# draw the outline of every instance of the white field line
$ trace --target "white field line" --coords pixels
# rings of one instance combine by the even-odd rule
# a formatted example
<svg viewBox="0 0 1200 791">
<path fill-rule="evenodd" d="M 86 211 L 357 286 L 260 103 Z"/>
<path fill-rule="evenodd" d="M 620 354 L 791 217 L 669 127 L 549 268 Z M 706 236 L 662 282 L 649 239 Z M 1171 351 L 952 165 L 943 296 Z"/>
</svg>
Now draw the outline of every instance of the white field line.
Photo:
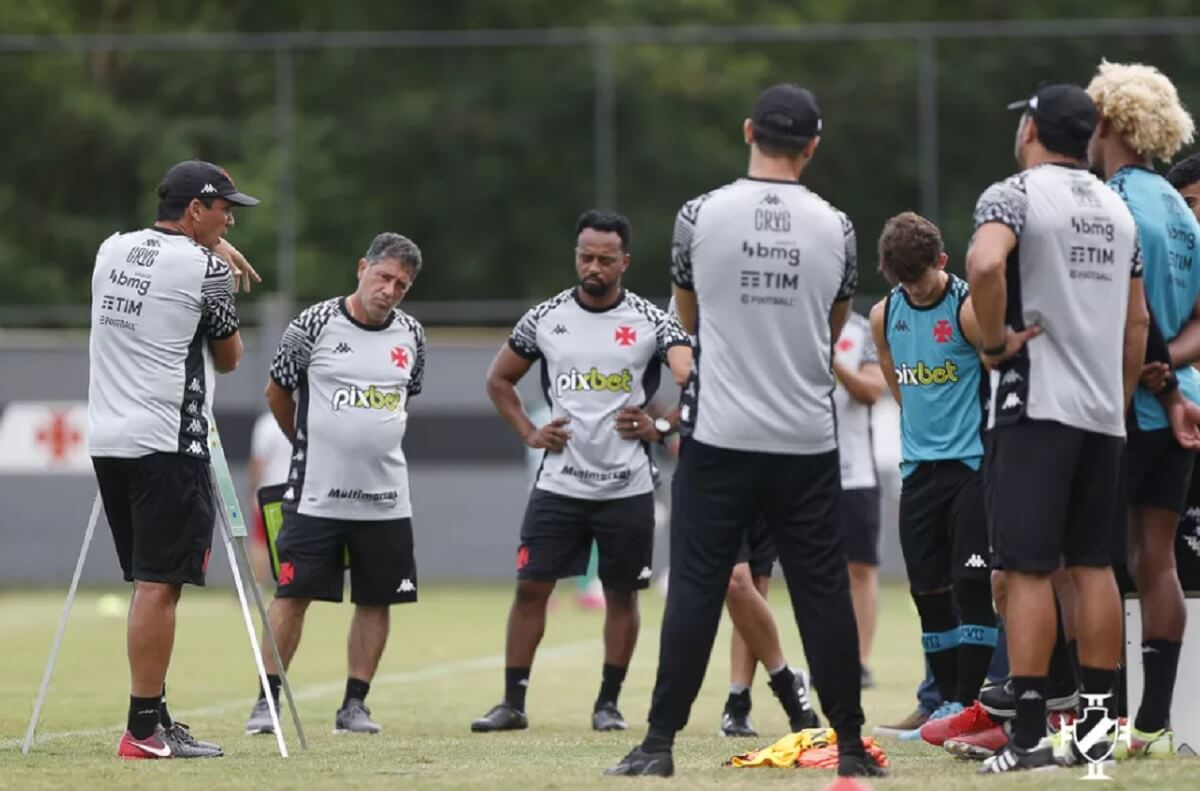
<svg viewBox="0 0 1200 791">
<path fill-rule="evenodd" d="M 504 667 L 504 654 L 494 654 L 452 662 L 448 662 L 408 671 L 381 674 L 372 681 L 372 688 L 409 684 L 433 680 L 459 673 L 499 669 Z M 216 716 L 240 709 L 250 710 L 253 700 L 247 695 L 237 699 L 199 708 L 188 709 L 179 713 L 180 718 Z M 39 743 L 65 739 L 96 736 L 122 732 L 124 724 L 116 724 L 111 726 L 63 732 L 39 733 L 34 741 L 34 750 Z M 598 647 L 598 642 L 594 639 L 567 643 L 542 649 L 538 653 L 539 660 L 547 660 L 578 655 Z M 296 701 L 311 700 L 341 694 L 345 687 L 344 679 L 334 682 L 317 684 L 293 690 Z M 22 739 L 0 740 L 0 750 L 20 748 Z"/>
</svg>

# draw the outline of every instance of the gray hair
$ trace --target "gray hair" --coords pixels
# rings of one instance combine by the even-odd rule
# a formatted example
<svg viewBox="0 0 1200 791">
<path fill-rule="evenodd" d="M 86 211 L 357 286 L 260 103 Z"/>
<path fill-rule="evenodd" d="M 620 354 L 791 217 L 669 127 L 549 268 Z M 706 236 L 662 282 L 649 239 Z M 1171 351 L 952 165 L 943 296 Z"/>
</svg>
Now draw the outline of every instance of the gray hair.
<svg viewBox="0 0 1200 791">
<path fill-rule="evenodd" d="M 364 256 L 369 266 L 376 264 L 385 259 L 394 260 L 411 269 L 414 276 L 420 273 L 422 266 L 422 256 L 419 247 L 412 241 L 399 233 L 391 232 L 382 232 L 375 237 Z"/>
</svg>

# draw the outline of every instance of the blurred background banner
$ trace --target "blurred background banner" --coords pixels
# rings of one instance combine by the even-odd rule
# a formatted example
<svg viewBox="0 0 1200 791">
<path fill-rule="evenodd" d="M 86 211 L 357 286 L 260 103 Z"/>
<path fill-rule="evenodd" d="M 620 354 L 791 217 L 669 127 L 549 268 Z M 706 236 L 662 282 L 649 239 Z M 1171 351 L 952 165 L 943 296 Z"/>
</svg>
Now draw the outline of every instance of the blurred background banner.
<svg viewBox="0 0 1200 791">
<path fill-rule="evenodd" d="M 599 0 L 590 4 L 252 1 L 176 5 L 115 0 L 0 3 L 0 140 L 0 398 L 0 585 L 60 584 L 69 574 L 94 488 L 84 442 L 90 276 L 97 247 L 110 234 L 151 224 L 155 211 L 154 188 L 169 165 L 192 156 L 221 163 L 262 206 L 240 211 L 230 237 L 265 278 L 253 294 L 238 296 L 248 353 L 239 370 L 218 383 L 216 412 L 236 476 L 244 472 L 270 357 L 288 319 L 308 304 L 352 289 L 355 264 L 377 231 L 394 230 L 412 237 L 424 250 L 425 268 L 404 308 L 432 329 L 426 391 L 413 402 L 408 440 L 423 578 L 508 578 L 527 482 L 521 447 L 484 396 L 483 374 L 507 330 L 527 307 L 572 283 L 573 221 L 588 206 L 614 208 L 633 220 L 631 289 L 664 304 L 668 291 L 667 256 L 675 212 L 685 200 L 734 179 L 746 169 L 740 126 L 760 90 L 773 82 L 794 81 L 814 89 L 825 117 L 821 147 L 805 182 L 848 214 L 859 231 L 860 312 L 886 291 L 875 265 L 874 240 L 887 217 L 912 208 L 941 223 L 953 271 L 961 273 L 975 199 L 984 187 L 1014 170 L 1012 143 L 1017 118 L 1004 107 L 1047 79 L 1087 83 L 1101 59 L 1150 62 L 1175 80 L 1186 106 L 1200 108 L 1200 20 L 1193 0 L 1124 0 L 1103 4 L 1108 18 L 1070 18 L 1097 8 L 1074 0 L 1032 3 L 836 0 L 815 5 L 763 0 Z M 900 573 L 891 498 L 885 503 L 885 572 Z M 116 579 L 112 549 L 100 541 L 89 580 Z M 883 410 L 876 441 L 894 443 L 894 410 Z M 880 452 L 886 483 L 895 477 L 895 453 Z M 537 399 L 536 377 L 529 377 L 526 400 Z"/>
</svg>

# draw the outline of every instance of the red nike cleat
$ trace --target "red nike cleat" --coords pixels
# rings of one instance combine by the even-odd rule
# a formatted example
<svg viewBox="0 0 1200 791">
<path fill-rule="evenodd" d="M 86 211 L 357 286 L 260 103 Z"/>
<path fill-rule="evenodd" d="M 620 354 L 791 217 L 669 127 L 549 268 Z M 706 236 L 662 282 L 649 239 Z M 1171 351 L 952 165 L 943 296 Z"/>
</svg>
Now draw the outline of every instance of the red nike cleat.
<svg viewBox="0 0 1200 791">
<path fill-rule="evenodd" d="M 948 739 L 943 744 L 943 748 L 958 758 L 966 760 L 985 760 L 1001 750 L 1008 743 L 1008 736 L 1003 727 L 998 725 L 985 730 L 975 732 Z"/>
<path fill-rule="evenodd" d="M 118 746 L 117 757 L 127 759 L 168 759 L 172 757 L 171 749 L 160 737 L 157 732 L 144 739 L 137 739 L 132 736 L 131 732 L 127 730 L 123 735 Z"/>
<path fill-rule="evenodd" d="M 955 715 L 927 722 L 920 729 L 921 738 L 926 742 L 935 746 L 943 746 L 947 740 L 970 734 L 988 730 L 996 725 L 977 700 L 970 707 Z"/>
</svg>

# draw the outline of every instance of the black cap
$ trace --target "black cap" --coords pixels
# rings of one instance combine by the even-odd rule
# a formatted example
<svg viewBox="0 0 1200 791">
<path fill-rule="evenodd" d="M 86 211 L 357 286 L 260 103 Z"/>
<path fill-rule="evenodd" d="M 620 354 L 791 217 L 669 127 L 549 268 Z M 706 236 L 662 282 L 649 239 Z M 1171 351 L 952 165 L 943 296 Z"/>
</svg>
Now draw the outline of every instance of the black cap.
<svg viewBox="0 0 1200 791">
<path fill-rule="evenodd" d="M 812 92 L 795 84 L 777 84 L 766 89 L 758 98 L 752 111 L 751 120 L 754 129 L 767 132 L 773 135 L 798 140 L 808 140 L 820 134 L 822 123 L 816 99 Z"/>
<path fill-rule="evenodd" d="M 208 162 L 197 160 L 187 160 L 172 166 L 165 175 L 157 190 L 160 199 L 176 198 L 189 200 L 193 198 L 223 198 L 233 204 L 240 206 L 254 206 L 260 203 L 258 199 L 240 192 L 227 172 L 218 166 Z"/>
<path fill-rule="evenodd" d="M 1050 127 L 1072 138 L 1085 139 L 1090 137 L 1099 121 L 1099 114 L 1094 102 L 1083 88 L 1077 85 L 1065 83 L 1053 83 L 1039 86 L 1031 97 L 1008 104 L 1008 109 L 1027 111 L 1040 127 Z"/>
</svg>

